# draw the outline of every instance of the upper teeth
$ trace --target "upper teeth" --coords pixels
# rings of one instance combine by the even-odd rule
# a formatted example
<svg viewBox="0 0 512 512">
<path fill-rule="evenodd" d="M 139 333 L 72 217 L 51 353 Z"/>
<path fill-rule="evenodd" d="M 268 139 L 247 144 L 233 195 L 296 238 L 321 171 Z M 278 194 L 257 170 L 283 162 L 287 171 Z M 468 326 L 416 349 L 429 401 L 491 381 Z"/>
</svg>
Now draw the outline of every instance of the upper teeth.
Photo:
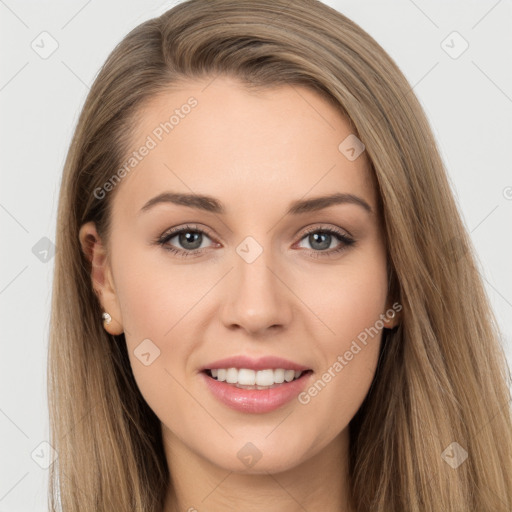
<svg viewBox="0 0 512 512">
<path fill-rule="evenodd" d="M 229 383 L 245 385 L 271 386 L 275 384 L 279 384 L 285 381 L 290 382 L 301 375 L 303 371 L 299 371 L 280 369 L 268 369 L 256 371 L 251 369 L 246 369 L 228 368 L 226 369 L 211 369 L 211 373 L 213 377 L 220 381 L 225 381 Z"/>
</svg>

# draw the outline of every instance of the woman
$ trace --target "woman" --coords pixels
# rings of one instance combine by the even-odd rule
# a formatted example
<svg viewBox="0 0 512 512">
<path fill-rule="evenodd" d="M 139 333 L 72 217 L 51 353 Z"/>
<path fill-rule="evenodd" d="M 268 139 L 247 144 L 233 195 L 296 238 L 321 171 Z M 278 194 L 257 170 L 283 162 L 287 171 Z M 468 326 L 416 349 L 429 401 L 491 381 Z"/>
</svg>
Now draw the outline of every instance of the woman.
<svg viewBox="0 0 512 512">
<path fill-rule="evenodd" d="M 171 512 L 179 510 L 468 511 L 512 510 L 512 443 L 508 369 L 499 343 L 498 331 L 428 123 L 404 76 L 383 49 L 357 25 L 321 2 L 190 0 L 132 30 L 110 55 L 92 87 L 81 114 L 65 166 L 60 196 L 49 359 L 51 443 L 60 455 L 49 473 L 51 510 L 124 510 Z"/>
</svg>

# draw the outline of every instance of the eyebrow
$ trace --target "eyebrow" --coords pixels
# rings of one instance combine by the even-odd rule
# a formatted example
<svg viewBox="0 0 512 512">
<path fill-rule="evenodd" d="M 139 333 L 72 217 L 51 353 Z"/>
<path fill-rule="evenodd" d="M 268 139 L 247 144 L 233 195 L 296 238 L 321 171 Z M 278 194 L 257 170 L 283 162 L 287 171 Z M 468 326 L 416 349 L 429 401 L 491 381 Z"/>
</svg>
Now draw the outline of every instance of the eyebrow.
<svg viewBox="0 0 512 512">
<path fill-rule="evenodd" d="M 147 201 L 141 209 L 139 213 L 146 212 L 157 204 L 168 203 L 185 206 L 217 214 L 225 214 L 226 211 L 222 203 L 217 199 L 211 196 L 196 194 L 191 194 L 168 192 L 164 192 Z M 317 211 L 339 204 L 352 204 L 360 206 L 369 213 L 373 213 L 371 206 L 363 199 L 355 195 L 346 193 L 335 193 L 330 195 L 317 197 L 310 199 L 293 201 L 290 205 L 286 215 L 298 215 Z"/>
</svg>

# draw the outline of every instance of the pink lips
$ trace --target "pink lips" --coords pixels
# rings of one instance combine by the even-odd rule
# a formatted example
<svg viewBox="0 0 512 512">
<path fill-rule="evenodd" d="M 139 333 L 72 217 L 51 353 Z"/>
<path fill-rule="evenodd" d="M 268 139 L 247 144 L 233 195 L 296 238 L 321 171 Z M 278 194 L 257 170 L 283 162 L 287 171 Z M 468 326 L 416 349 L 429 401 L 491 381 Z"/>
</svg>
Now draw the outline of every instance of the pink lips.
<svg viewBox="0 0 512 512">
<path fill-rule="evenodd" d="M 299 378 L 290 382 L 285 382 L 273 388 L 262 390 L 253 390 L 238 388 L 233 385 L 218 381 L 210 376 L 205 372 L 201 372 L 200 375 L 204 379 L 207 386 L 214 396 L 222 403 L 231 408 L 242 412 L 253 413 L 263 413 L 272 411 L 282 406 L 290 401 L 298 395 L 306 386 L 310 380 L 312 374 L 308 372 L 304 374 Z"/>
<path fill-rule="evenodd" d="M 291 401 L 305 388 L 310 381 L 312 373 L 308 367 L 278 357 L 268 356 L 257 359 L 252 359 L 246 356 L 241 355 L 212 362 L 202 368 L 200 374 L 211 393 L 223 404 L 240 412 L 253 413 L 263 413 L 272 411 Z M 255 389 L 244 389 L 212 378 L 206 370 L 220 368 L 244 368 L 256 370 L 273 369 L 281 368 L 286 370 L 305 371 L 298 379 L 289 382 L 284 382 L 268 389 L 259 390 Z"/>
<path fill-rule="evenodd" d="M 262 357 L 257 359 L 253 359 L 244 355 L 239 355 L 232 357 L 223 359 L 212 362 L 200 368 L 200 372 L 207 369 L 230 368 L 243 368 L 256 370 L 273 369 L 281 368 L 286 370 L 288 369 L 300 371 L 305 371 L 310 368 L 279 357 L 269 356 Z"/>
</svg>

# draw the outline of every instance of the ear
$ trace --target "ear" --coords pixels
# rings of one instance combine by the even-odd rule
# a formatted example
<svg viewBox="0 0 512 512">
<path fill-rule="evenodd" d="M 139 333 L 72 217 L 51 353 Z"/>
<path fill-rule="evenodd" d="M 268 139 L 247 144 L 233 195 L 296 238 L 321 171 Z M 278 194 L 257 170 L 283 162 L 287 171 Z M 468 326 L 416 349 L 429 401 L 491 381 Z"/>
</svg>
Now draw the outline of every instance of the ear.
<svg viewBox="0 0 512 512">
<path fill-rule="evenodd" d="M 94 222 L 87 222 L 81 226 L 79 233 L 79 238 L 82 249 L 87 259 L 91 264 L 91 279 L 93 288 L 105 312 L 109 313 L 111 320 L 108 324 L 104 319 L 103 323 L 106 331 L 113 335 L 118 335 L 123 333 L 123 328 L 121 311 L 113 280 L 112 273 L 108 259 L 106 250 L 97 232 L 96 227 Z"/>
<path fill-rule="evenodd" d="M 384 323 L 384 327 L 388 329 L 392 329 L 399 325 L 401 321 L 402 317 L 402 313 L 403 306 L 397 301 L 392 301 L 388 299 L 386 306 L 386 310 L 383 315 L 384 315 L 383 321 Z"/>
</svg>

